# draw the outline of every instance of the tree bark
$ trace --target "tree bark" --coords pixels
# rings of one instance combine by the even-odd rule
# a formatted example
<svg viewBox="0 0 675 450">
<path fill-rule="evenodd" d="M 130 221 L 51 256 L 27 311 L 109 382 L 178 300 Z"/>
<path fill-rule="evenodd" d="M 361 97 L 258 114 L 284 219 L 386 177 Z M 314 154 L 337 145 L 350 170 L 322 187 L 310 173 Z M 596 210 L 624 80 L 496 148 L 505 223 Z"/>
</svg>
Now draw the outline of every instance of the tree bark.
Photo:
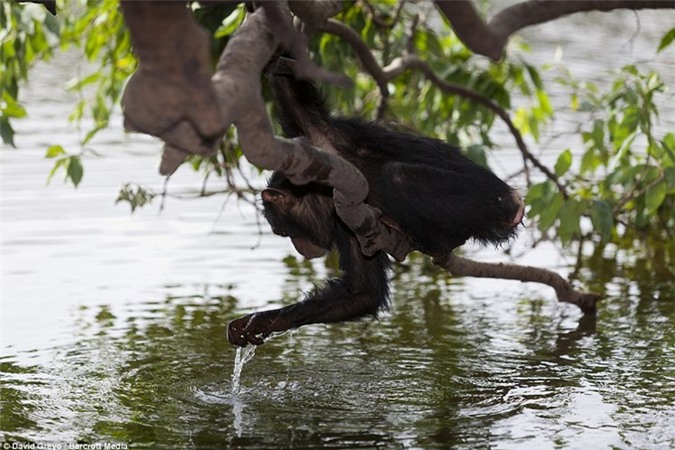
<svg viewBox="0 0 675 450">
<path fill-rule="evenodd" d="M 356 234 L 364 253 L 370 255 L 382 249 L 401 261 L 410 250 L 409 244 L 403 235 L 380 222 L 380 212 L 363 203 L 368 193 L 368 183 L 358 169 L 340 157 L 319 150 L 307 144 L 304 139 L 287 140 L 275 136 L 262 97 L 260 75 L 274 52 L 279 42 L 268 23 L 266 8 L 258 8 L 247 20 L 231 39 L 221 57 L 212 80 L 216 90 L 218 99 L 225 113 L 225 123 L 235 125 L 239 134 L 239 141 L 245 156 L 253 164 L 263 169 L 280 170 L 293 182 L 300 185 L 313 181 L 334 187 L 334 200 L 337 213 L 347 226 Z"/>
<path fill-rule="evenodd" d="M 629 9 L 633 10 L 650 9 L 675 9 L 675 0 L 587 0 L 583 1 L 569 0 L 528 0 L 506 8 L 494 15 L 492 19 L 487 23 L 480 17 L 471 0 L 436 0 L 436 4 L 438 8 L 450 22 L 456 34 L 469 49 L 478 54 L 486 56 L 496 61 L 503 56 L 504 49 L 511 35 L 523 28 L 553 20 L 573 13 L 593 11 L 601 11 L 606 12 L 618 9 Z"/>
<path fill-rule="evenodd" d="M 467 276 L 485 278 L 494 278 L 518 280 L 525 282 L 535 282 L 545 284 L 553 287 L 559 301 L 573 304 L 577 306 L 586 314 L 596 314 L 598 301 L 602 298 L 600 294 L 580 292 L 576 291 L 569 282 L 556 273 L 542 268 L 501 263 L 487 263 L 474 261 L 451 254 L 444 260 L 437 259 L 434 262 L 455 276 Z"/>
</svg>

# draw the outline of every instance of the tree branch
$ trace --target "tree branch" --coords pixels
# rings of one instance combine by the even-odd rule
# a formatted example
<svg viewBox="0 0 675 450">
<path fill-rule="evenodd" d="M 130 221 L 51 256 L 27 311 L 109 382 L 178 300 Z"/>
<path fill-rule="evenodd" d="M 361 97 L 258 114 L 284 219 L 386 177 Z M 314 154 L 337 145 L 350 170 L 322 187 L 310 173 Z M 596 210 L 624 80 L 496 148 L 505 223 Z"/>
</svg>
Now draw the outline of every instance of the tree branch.
<svg viewBox="0 0 675 450">
<path fill-rule="evenodd" d="M 316 27 L 318 31 L 325 32 L 339 37 L 352 46 L 362 64 L 364 70 L 372 76 L 378 86 L 382 98 L 385 99 L 389 96 L 389 92 L 387 84 L 388 80 L 379 65 L 370 49 L 357 32 L 341 22 L 330 19 Z"/>
<path fill-rule="evenodd" d="M 504 48 L 510 36 L 521 29 L 530 26 L 547 22 L 568 15 L 579 12 L 598 11 L 606 12 L 618 9 L 629 9 L 633 10 L 648 9 L 675 9 L 675 0 L 589 0 L 581 1 L 559 0 L 528 0 L 506 8 L 498 13 L 487 23 L 480 17 L 471 0 L 436 0 L 436 6 L 450 22 L 459 39 L 471 50 L 475 53 L 486 56 L 496 61 L 503 56 Z"/>
<path fill-rule="evenodd" d="M 595 314 L 597 310 L 597 303 L 603 296 L 593 293 L 587 293 L 576 291 L 569 282 L 556 273 L 542 268 L 501 263 L 487 263 L 474 261 L 451 254 L 444 260 L 434 260 L 434 262 L 455 276 L 468 276 L 486 278 L 494 278 L 518 280 L 525 282 L 536 282 L 546 284 L 554 288 L 558 301 L 577 305 L 585 314 Z"/>
<path fill-rule="evenodd" d="M 566 188 L 557 176 L 534 156 L 529 150 L 519 130 L 513 123 L 508 113 L 493 101 L 478 93 L 465 87 L 444 81 L 437 76 L 426 62 L 413 53 L 396 58 L 385 68 L 380 67 L 369 47 L 353 29 L 336 20 L 329 20 L 317 27 L 318 31 L 326 32 L 340 37 L 352 46 L 366 71 L 375 79 L 382 95 L 389 95 L 387 84 L 391 80 L 396 78 L 409 69 L 416 69 L 423 73 L 427 78 L 431 82 L 445 93 L 461 96 L 479 103 L 491 110 L 504 121 L 514 138 L 519 149 L 525 160 L 529 161 L 549 179 L 554 182 L 564 197 L 568 197 Z"/>
<path fill-rule="evenodd" d="M 299 138 L 289 140 L 275 137 L 261 93 L 260 75 L 279 43 L 277 36 L 271 32 L 266 8 L 261 8 L 252 14 L 231 39 L 221 57 L 212 80 L 220 103 L 225 111 L 226 124 L 233 124 L 237 127 L 241 147 L 247 159 L 253 164 L 263 169 L 280 170 L 293 182 L 300 185 L 313 181 L 334 187 L 334 200 L 337 213 L 347 226 L 355 232 L 365 254 L 373 254 L 378 250 L 383 250 L 401 261 L 410 250 L 409 244 L 403 235 L 380 222 L 380 212 L 363 203 L 368 193 L 368 184 L 359 170 L 342 158 L 319 150 L 309 145 L 305 139 Z"/>
<path fill-rule="evenodd" d="M 304 0 L 289 0 L 287 3 L 292 13 L 305 23 L 313 27 L 317 26 L 337 14 L 342 10 L 343 6 L 342 2 L 338 0 L 323 0 L 311 2 Z"/>
</svg>

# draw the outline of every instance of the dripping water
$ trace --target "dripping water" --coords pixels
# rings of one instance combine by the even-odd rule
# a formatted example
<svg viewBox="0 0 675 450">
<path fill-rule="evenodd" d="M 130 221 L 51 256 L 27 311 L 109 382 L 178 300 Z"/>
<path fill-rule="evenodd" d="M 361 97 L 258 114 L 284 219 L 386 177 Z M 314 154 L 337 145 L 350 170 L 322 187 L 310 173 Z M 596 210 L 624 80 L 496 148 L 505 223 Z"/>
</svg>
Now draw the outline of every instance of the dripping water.
<svg viewBox="0 0 675 450">
<path fill-rule="evenodd" d="M 233 372 L 232 379 L 232 393 L 235 395 L 239 394 L 241 378 L 241 374 L 243 367 L 246 363 L 252 359 L 255 353 L 256 346 L 252 345 L 244 347 L 237 347 L 236 353 Z"/>
</svg>

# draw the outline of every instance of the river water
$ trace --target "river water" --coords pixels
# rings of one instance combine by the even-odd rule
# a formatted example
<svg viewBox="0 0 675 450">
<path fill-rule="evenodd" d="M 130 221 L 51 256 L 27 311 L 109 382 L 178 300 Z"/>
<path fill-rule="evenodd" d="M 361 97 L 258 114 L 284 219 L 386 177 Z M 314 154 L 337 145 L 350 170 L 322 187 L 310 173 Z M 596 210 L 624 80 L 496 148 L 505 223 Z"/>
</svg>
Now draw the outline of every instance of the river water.
<svg viewBox="0 0 675 450">
<path fill-rule="evenodd" d="M 251 205 L 217 196 L 196 200 L 168 199 L 160 212 L 157 201 L 131 215 L 126 204 L 114 205 L 118 188 L 127 181 L 162 189 L 164 180 L 157 173 L 159 143 L 150 138 L 122 133 L 120 117 L 89 146 L 98 153 L 85 158 L 85 178 L 78 189 L 63 185 L 58 174 L 48 186 L 45 181 L 52 162 L 43 158 L 46 147 L 55 143 L 77 152 L 79 131 L 66 118 L 78 99 L 62 87 L 82 63 L 71 54 L 35 68 L 21 95 L 30 117 L 16 123 L 18 149 L 1 149 L 2 319 L 0 442 L 16 449 L 19 442 L 75 448 L 84 444 L 124 444 L 132 448 L 350 448 L 675 449 L 675 300 L 672 273 L 663 263 L 674 260 L 657 247 L 635 255 L 588 251 L 581 277 L 587 287 L 608 293 L 596 319 L 583 318 L 573 306 L 557 304 L 549 287 L 496 280 L 453 279 L 433 269 L 426 259 L 413 255 L 393 273 L 393 308 L 378 321 L 306 328 L 269 340 L 243 369 L 238 395 L 231 392 L 235 350 L 226 342 L 226 322 L 244 313 L 290 303 L 332 272 L 321 262 L 307 263 L 296 256 L 288 240 L 273 236 Z M 531 38 L 543 36 L 527 59 L 553 62 L 557 43 L 564 49 L 563 60 L 580 78 L 602 80 L 608 70 L 629 62 L 646 60 L 659 69 L 672 89 L 675 85 L 672 51 L 653 60 L 657 40 L 675 21 L 672 13 L 642 13 L 638 33 L 632 13 L 568 19 L 527 32 Z M 575 259 L 545 244 L 532 250 L 526 233 L 513 247 L 519 262 L 569 273 Z M 201 187 L 200 177 L 183 167 L 169 184 L 169 193 L 189 195 Z M 466 254 L 482 261 L 506 261 L 509 257 L 492 248 L 469 247 Z M 519 161 L 507 136 L 504 153 L 495 152 L 499 168 Z M 660 126 L 673 129 L 672 97 L 666 97 Z M 565 105 L 565 92 L 552 87 L 555 105 Z M 568 117 L 562 113 L 557 126 L 565 128 Z"/>
</svg>

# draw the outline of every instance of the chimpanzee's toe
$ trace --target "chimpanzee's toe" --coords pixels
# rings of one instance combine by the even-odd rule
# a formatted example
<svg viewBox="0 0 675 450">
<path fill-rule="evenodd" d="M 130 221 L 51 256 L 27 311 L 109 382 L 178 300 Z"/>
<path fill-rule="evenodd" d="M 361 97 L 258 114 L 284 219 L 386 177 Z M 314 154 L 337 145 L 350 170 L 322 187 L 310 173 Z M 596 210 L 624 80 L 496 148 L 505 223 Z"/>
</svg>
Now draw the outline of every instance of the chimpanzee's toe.
<svg viewBox="0 0 675 450">
<path fill-rule="evenodd" d="M 247 315 L 234 320 L 228 324 L 228 340 L 234 345 L 243 347 L 250 343 L 254 345 L 262 345 L 264 341 L 272 332 L 279 331 L 284 331 L 290 328 L 290 324 L 286 321 L 280 319 L 278 310 L 271 310 Z"/>
<path fill-rule="evenodd" d="M 236 346 L 244 347 L 248 344 L 244 330 L 245 324 L 242 319 L 246 318 L 240 318 L 233 321 L 228 324 L 227 335 L 230 343 Z"/>
<path fill-rule="evenodd" d="M 256 321 L 256 314 L 251 314 L 234 320 L 228 324 L 228 340 L 234 345 L 244 347 L 249 344 L 260 345 L 265 342 L 262 337 L 256 336 L 259 334 L 263 334 L 264 330 L 261 331 L 261 327 L 259 321 Z"/>
</svg>

